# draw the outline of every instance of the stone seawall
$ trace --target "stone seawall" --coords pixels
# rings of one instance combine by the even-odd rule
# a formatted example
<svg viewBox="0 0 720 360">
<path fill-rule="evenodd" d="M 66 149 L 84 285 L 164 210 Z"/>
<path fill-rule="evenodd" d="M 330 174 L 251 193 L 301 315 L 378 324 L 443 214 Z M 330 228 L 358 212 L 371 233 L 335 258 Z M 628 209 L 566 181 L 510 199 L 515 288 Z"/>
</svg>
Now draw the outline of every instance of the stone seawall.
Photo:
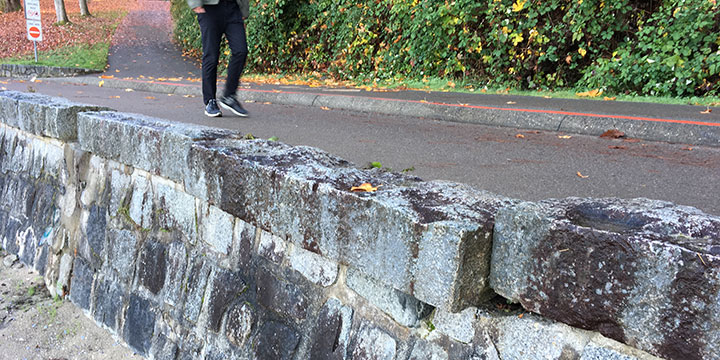
<svg viewBox="0 0 720 360">
<path fill-rule="evenodd" d="M 720 219 L 689 208 L 642 200 L 566 200 L 526 203 L 448 182 L 426 182 L 410 176 L 360 169 L 320 150 L 261 140 L 246 140 L 238 133 L 115 112 L 35 94 L 0 92 L 0 230 L 2 247 L 42 274 L 51 293 L 69 299 L 100 325 L 123 338 L 136 352 L 153 359 L 582 359 L 719 358 L 719 317 Z M 352 193 L 349 188 L 364 183 L 382 186 L 374 193 Z"/>
</svg>

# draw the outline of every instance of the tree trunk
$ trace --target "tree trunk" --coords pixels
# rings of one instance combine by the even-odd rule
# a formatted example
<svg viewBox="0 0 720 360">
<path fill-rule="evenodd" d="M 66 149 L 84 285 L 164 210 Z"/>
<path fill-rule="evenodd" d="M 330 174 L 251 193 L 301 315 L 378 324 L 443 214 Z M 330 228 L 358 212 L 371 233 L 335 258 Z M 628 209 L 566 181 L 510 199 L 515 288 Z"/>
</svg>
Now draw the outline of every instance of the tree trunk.
<svg viewBox="0 0 720 360">
<path fill-rule="evenodd" d="M 91 15 L 88 8 L 87 1 L 88 0 L 79 0 L 79 4 L 81 12 L 81 16 L 88 17 L 92 16 Z"/>
<path fill-rule="evenodd" d="M 21 0 L 2 0 L 1 6 L 0 10 L 1 10 L 6 13 L 22 10 L 21 4 Z"/>
<path fill-rule="evenodd" d="M 55 10 L 56 10 L 57 22 L 60 24 L 64 24 L 69 22 L 69 19 L 66 12 L 65 7 L 64 0 L 54 0 Z"/>
</svg>

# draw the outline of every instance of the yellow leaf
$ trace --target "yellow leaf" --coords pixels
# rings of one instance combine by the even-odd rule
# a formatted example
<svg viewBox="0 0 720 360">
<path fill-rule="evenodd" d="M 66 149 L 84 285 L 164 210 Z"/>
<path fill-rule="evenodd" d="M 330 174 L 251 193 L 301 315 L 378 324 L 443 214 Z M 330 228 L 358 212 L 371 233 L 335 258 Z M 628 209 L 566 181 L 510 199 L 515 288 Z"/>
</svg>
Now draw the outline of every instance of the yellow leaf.
<svg viewBox="0 0 720 360">
<path fill-rule="evenodd" d="M 456 86 L 456 84 L 454 82 L 450 81 L 447 83 L 447 87 L 448 86 L 452 88 L 455 88 Z"/>
<path fill-rule="evenodd" d="M 562 136 L 558 136 L 558 138 L 563 139 L 569 139 L 573 137 L 569 135 L 560 135 Z"/>
<path fill-rule="evenodd" d="M 146 96 L 145 99 L 153 100 L 156 99 L 154 96 Z"/>
<path fill-rule="evenodd" d="M 603 99 L 606 101 L 612 101 L 616 100 L 616 97 L 604 97 Z"/>
<path fill-rule="evenodd" d="M 112 75 L 101 75 L 100 78 L 105 79 L 111 79 L 115 77 Z"/>
<path fill-rule="evenodd" d="M 374 187 L 369 183 L 364 183 L 359 186 L 352 186 L 350 190 L 354 192 L 373 192 L 377 191 L 380 186 L 383 186 L 381 185 L 376 186 L 378 187 Z"/>
<path fill-rule="evenodd" d="M 599 89 L 594 89 L 594 90 L 583 92 L 577 93 L 575 94 L 579 97 L 595 97 L 600 96 L 603 92 L 604 91 Z"/>
<path fill-rule="evenodd" d="M 104 80 L 101 80 L 98 85 L 100 87 L 102 87 L 104 84 Z"/>
<path fill-rule="evenodd" d="M 114 96 L 110 96 L 110 98 L 115 98 L 116 99 L 120 98 L 120 96 L 116 96 L 118 95 Z"/>
<path fill-rule="evenodd" d="M 527 1 L 528 0 L 517 0 L 517 2 L 512 5 L 512 10 L 513 12 L 517 12 L 521 11 L 524 7 L 524 6 Z"/>
<path fill-rule="evenodd" d="M 515 104 L 517 103 L 513 101 L 509 101 L 505 104 L 511 104 L 509 105 Z"/>
<path fill-rule="evenodd" d="M 701 114 L 710 114 L 712 111 L 713 110 L 708 107 L 706 110 L 701 112 Z"/>
<path fill-rule="evenodd" d="M 580 174 L 582 173 L 578 171 L 577 174 L 578 177 L 583 178 L 587 178 L 590 176 L 586 176 L 582 174 Z"/>
<path fill-rule="evenodd" d="M 516 138 L 519 138 L 522 139 L 526 137 L 522 134 L 518 134 L 517 133 Z"/>
<path fill-rule="evenodd" d="M 123 91 L 128 92 L 133 92 L 134 90 L 130 88 L 127 88 Z"/>
<path fill-rule="evenodd" d="M 581 48 L 580 49 L 579 47 L 578 52 L 582 57 L 586 57 L 585 56 L 587 52 L 585 49 Z"/>
<path fill-rule="evenodd" d="M 331 109 L 328 107 L 322 106 L 324 107 L 321 107 L 322 110 L 328 111 Z"/>
</svg>

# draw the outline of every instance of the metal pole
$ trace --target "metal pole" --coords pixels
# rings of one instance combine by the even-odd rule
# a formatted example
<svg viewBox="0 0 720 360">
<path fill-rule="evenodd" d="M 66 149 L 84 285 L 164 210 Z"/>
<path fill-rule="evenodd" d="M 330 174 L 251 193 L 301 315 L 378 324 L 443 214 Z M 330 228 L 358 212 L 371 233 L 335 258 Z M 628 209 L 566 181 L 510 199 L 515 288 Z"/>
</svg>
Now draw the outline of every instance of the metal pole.
<svg viewBox="0 0 720 360">
<path fill-rule="evenodd" d="M 37 45 L 37 41 L 33 40 L 34 45 L 34 49 L 35 61 L 37 64 L 38 60 Z"/>
</svg>

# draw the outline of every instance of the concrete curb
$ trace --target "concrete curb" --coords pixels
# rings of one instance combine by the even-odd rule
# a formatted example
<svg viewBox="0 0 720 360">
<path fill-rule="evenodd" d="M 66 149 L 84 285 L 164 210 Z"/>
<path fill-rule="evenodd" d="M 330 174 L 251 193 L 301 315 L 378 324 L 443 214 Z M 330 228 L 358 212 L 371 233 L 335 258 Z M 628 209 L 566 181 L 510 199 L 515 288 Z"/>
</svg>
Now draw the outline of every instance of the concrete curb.
<svg viewBox="0 0 720 360">
<path fill-rule="evenodd" d="M 34 76 L 43 78 L 54 77 L 72 77 L 74 76 L 101 73 L 103 70 L 97 70 L 81 68 L 59 67 L 32 65 L 8 64 L 0 64 L 0 76 L 5 77 L 25 77 L 30 78 Z"/>
<path fill-rule="evenodd" d="M 444 121 L 468 123 L 491 126 L 562 132 L 597 136 L 611 129 L 621 130 L 628 137 L 652 141 L 659 141 L 720 147 L 720 124 L 716 123 L 684 120 L 676 120 L 617 115 L 592 114 L 538 109 L 528 109 L 441 103 L 413 100 L 377 98 L 348 95 L 302 92 L 239 89 L 239 95 L 244 101 L 267 102 L 279 104 L 321 107 L 351 111 L 371 112 L 389 115 L 421 117 Z M 172 94 L 201 96 L 201 85 L 116 79 L 102 79 L 105 87 L 120 88 L 130 88 L 134 90 Z M 54 80 L 83 84 L 95 84 L 99 80 L 86 78 L 67 78 Z"/>
</svg>

